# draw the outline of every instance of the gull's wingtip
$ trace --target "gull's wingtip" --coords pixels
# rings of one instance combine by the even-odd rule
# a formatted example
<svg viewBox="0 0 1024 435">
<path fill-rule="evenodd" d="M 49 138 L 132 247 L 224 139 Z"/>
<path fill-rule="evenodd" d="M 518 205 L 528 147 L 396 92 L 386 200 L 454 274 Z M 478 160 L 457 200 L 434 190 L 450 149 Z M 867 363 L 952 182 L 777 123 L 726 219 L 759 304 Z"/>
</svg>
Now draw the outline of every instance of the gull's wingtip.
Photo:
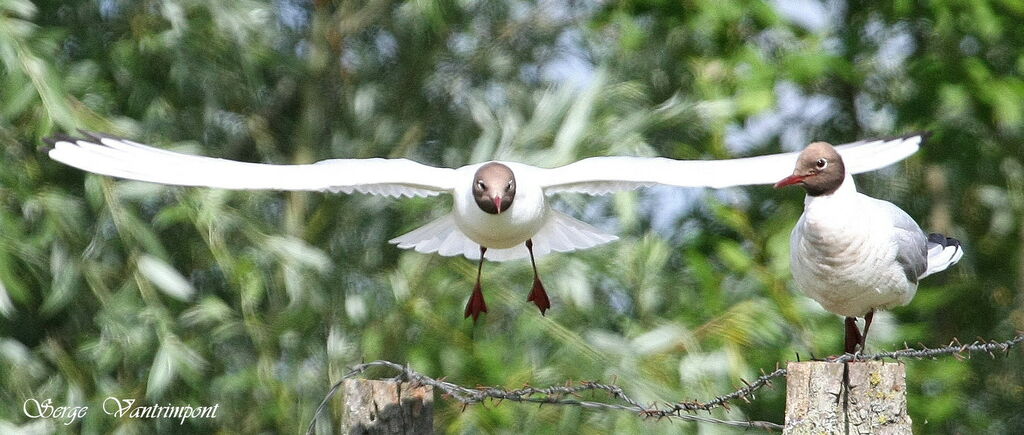
<svg viewBox="0 0 1024 435">
<path fill-rule="evenodd" d="M 58 142 L 65 142 L 73 144 L 78 140 L 74 137 L 63 133 L 56 133 L 48 137 L 42 139 L 46 145 L 41 150 L 48 153 L 56 148 Z"/>
<path fill-rule="evenodd" d="M 913 148 L 910 154 L 916 153 L 918 151 L 922 148 L 932 135 L 931 131 L 924 130 L 903 135 L 897 138 L 902 140 L 904 145 L 907 142 L 913 142 Z"/>
<path fill-rule="evenodd" d="M 932 135 L 931 131 L 924 130 L 896 136 L 878 139 L 874 143 L 889 144 L 885 147 L 895 150 L 901 150 L 905 153 L 904 158 L 909 156 L 920 150 Z M 895 145 L 891 148 L 889 145 Z"/>
<path fill-rule="evenodd" d="M 80 141 L 92 143 L 99 145 L 107 145 L 102 141 L 107 140 L 124 141 L 128 139 L 118 136 L 86 129 L 77 129 L 78 136 L 65 133 L 56 133 L 48 137 L 42 139 L 46 146 L 41 149 L 48 153 L 56 148 L 58 143 L 67 143 L 75 146 Z"/>
<path fill-rule="evenodd" d="M 855 158 L 852 153 L 847 169 L 850 173 L 857 174 L 876 170 L 896 163 L 918 152 L 932 134 L 932 131 L 923 130 L 900 135 L 866 140 L 846 145 L 852 145 L 849 150 L 857 149 Z"/>
<path fill-rule="evenodd" d="M 83 129 L 79 129 L 78 132 L 90 140 L 101 144 L 104 139 L 120 141 L 128 140 L 123 137 L 106 133 Z"/>
<path fill-rule="evenodd" d="M 921 136 L 921 141 L 920 145 L 924 145 L 930 139 L 933 134 L 933 132 L 929 130 L 923 130 L 925 131 L 920 131 L 916 133 L 916 135 Z"/>
<path fill-rule="evenodd" d="M 932 131 L 924 130 L 913 132 L 898 136 L 882 139 L 885 141 L 900 140 L 904 141 L 919 137 L 920 139 L 917 145 L 922 147 L 929 139 L 933 133 Z"/>
<path fill-rule="evenodd" d="M 51 146 L 58 142 L 64 141 L 73 143 L 82 140 L 99 143 L 104 139 L 108 139 L 121 141 L 126 140 L 126 138 L 106 133 L 83 129 L 78 129 L 77 131 L 79 136 L 75 136 L 67 133 L 56 133 L 42 140 Z"/>
</svg>

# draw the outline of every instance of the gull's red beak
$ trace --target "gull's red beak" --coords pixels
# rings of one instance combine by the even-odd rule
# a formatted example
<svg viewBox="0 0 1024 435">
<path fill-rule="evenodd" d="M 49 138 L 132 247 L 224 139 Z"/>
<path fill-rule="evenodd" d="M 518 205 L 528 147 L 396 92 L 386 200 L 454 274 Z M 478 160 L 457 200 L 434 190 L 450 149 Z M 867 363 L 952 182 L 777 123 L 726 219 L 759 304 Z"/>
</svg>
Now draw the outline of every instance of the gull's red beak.
<svg viewBox="0 0 1024 435">
<path fill-rule="evenodd" d="M 774 188 L 779 188 L 783 187 L 788 186 L 802 182 L 806 177 L 805 175 L 800 175 L 794 174 L 783 179 L 778 182 L 774 186 Z"/>
<path fill-rule="evenodd" d="M 500 214 L 502 211 L 502 200 L 501 196 L 495 196 L 493 200 L 494 203 L 497 211 L 497 214 Z"/>
</svg>

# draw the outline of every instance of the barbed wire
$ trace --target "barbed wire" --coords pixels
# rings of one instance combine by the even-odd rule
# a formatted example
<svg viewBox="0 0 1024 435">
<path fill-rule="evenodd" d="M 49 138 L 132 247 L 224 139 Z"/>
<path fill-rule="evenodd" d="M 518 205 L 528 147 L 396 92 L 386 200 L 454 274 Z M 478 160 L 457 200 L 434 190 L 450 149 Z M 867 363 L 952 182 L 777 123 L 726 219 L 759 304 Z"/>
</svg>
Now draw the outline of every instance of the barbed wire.
<svg viewBox="0 0 1024 435">
<path fill-rule="evenodd" d="M 374 361 L 353 366 L 331 389 L 318 407 L 308 428 L 307 435 L 312 434 L 317 418 L 345 380 L 363 373 L 372 368 L 386 367 L 399 373 L 394 379 L 403 379 L 414 384 L 431 386 L 466 406 L 485 402 L 486 400 L 523 402 L 597 409 L 632 411 L 645 418 L 664 418 L 723 425 L 733 427 L 774 431 L 783 429 L 783 425 L 765 421 L 725 420 L 694 414 L 698 411 L 711 411 L 719 407 L 729 410 L 731 401 L 742 400 L 748 403 L 756 398 L 754 393 L 767 386 L 772 386 L 772 380 L 787 376 L 787 368 L 777 366 L 774 371 L 768 372 L 762 370 L 762 374 L 751 382 L 740 379 L 744 386 L 706 402 L 696 400 L 644 405 L 630 397 L 617 385 L 590 381 L 540 388 L 529 386 L 512 390 L 496 387 L 479 386 L 471 388 L 421 374 L 408 366 L 388 361 Z M 1008 353 L 1010 349 L 1024 342 L 1024 331 L 1006 341 L 987 341 L 980 338 L 966 345 L 955 339 L 946 347 L 929 348 L 920 343 L 921 348 L 911 348 L 904 343 L 904 349 L 867 355 L 857 354 L 845 354 L 837 357 L 811 360 L 835 363 L 907 358 L 912 359 L 934 358 L 950 355 L 963 359 L 975 353 L 986 353 L 994 358 L 997 352 Z M 621 403 L 602 402 L 582 399 L 580 393 L 602 391 Z"/>
<path fill-rule="evenodd" d="M 883 352 L 871 355 L 847 354 L 836 358 L 834 362 L 842 362 L 889 359 L 910 358 L 921 359 L 949 355 L 960 357 L 968 357 L 974 353 L 986 353 L 995 358 L 995 352 L 1007 353 L 1011 348 L 1024 342 L 1024 332 L 1020 332 L 1017 336 L 1005 341 L 987 341 L 980 337 L 970 344 L 962 344 L 959 339 L 955 338 L 946 346 L 937 348 L 929 348 L 919 342 L 920 349 L 911 348 L 904 342 L 904 349 L 888 352 Z"/>
</svg>

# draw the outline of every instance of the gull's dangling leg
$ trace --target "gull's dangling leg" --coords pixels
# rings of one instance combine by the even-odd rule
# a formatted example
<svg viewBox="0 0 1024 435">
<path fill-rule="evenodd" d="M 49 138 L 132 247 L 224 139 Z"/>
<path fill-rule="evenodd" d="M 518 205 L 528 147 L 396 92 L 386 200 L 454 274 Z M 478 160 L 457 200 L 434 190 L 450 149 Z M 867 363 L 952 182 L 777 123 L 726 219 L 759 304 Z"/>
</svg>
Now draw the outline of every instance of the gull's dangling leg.
<svg viewBox="0 0 1024 435">
<path fill-rule="evenodd" d="M 862 342 L 862 337 L 858 329 L 856 322 L 856 318 L 852 317 L 845 317 L 845 322 L 846 330 L 844 348 L 844 353 L 853 354 L 856 350 L 856 346 Z"/>
<path fill-rule="evenodd" d="M 482 265 L 484 261 L 484 255 L 487 249 L 486 247 L 480 246 L 480 258 L 478 266 L 478 272 L 475 286 L 466 307 L 465 312 L 465 318 L 472 316 L 475 323 L 482 312 L 485 313 L 488 311 L 485 303 L 481 285 L 481 279 Z"/>
<path fill-rule="evenodd" d="M 866 352 L 866 339 L 868 332 L 870 326 L 873 320 L 874 310 L 870 310 L 865 316 L 865 327 L 861 336 L 860 345 L 862 354 Z"/>
<path fill-rule="evenodd" d="M 534 273 L 534 280 L 532 289 L 527 300 L 535 303 L 538 307 L 543 315 L 545 314 L 546 310 L 550 308 L 550 302 L 545 289 L 539 277 L 532 248 L 533 246 L 532 239 L 528 239 L 526 242 L 526 246 L 530 254 L 530 258 Z"/>
</svg>

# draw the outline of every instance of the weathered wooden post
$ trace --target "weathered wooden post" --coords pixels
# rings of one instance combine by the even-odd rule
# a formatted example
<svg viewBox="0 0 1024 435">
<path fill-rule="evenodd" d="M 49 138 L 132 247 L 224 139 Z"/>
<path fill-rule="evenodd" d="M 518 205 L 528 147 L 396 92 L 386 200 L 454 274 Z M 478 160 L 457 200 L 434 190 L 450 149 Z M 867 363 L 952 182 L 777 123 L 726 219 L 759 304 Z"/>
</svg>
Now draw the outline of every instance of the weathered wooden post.
<svg viewBox="0 0 1024 435">
<path fill-rule="evenodd" d="M 363 434 L 433 434 L 433 390 L 431 386 L 415 385 L 407 382 L 354 379 L 348 379 L 343 382 L 342 392 L 344 403 L 340 433 L 348 435 Z"/>
<path fill-rule="evenodd" d="M 884 363 L 877 360 L 845 363 L 815 362 L 792 362 L 787 365 L 787 396 L 784 434 L 911 434 L 911 419 L 907 413 L 906 398 L 905 367 L 902 363 Z M 848 381 L 849 388 L 844 388 L 844 376 Z"/>
</svg>

